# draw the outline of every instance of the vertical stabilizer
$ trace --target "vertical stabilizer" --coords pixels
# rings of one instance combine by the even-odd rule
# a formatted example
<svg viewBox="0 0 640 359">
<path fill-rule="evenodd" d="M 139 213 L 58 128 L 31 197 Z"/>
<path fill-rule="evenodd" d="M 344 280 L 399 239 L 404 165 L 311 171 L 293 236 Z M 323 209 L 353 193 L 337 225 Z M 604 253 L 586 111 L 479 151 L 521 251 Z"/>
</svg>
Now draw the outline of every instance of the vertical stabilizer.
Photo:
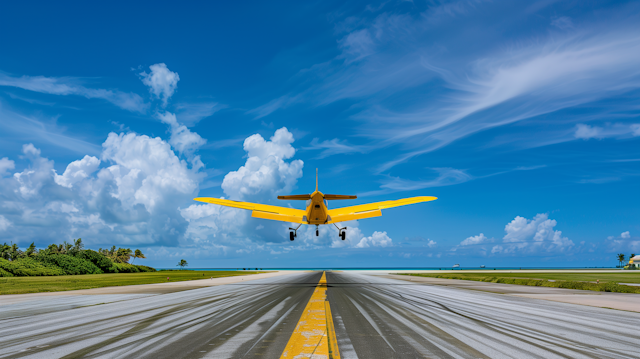
<svg viewBox="0 0 640 359">
<path fill-rule="evenodd" d="M 316 168 L 316 188 L 315 190 L 317 193 L 318 189 L 318 168 Z"/>
</svg>

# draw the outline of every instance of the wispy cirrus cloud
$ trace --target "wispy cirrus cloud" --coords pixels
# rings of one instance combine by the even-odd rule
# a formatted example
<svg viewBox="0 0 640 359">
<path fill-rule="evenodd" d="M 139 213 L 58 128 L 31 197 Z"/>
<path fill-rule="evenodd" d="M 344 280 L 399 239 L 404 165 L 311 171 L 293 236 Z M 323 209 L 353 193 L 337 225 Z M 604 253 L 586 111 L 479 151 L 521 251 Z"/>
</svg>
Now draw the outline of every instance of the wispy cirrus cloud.
<svg viewBox="0 0 640 359">
<path fill-rule="evenodd" d="M 490 16 L 472 16 L 500 5 L 489 2 L 458 1 L 440 5 L 429 5 L 427 9 L 419 13 L 414 10 L 385 12 L 372 16 L 369 9 L 356 16 L 350 16 L 337 26 L 336 47 L 341 53 L 330 61 L 318 64 L 296 75 L 297 88 L 253 110 L 263 117 L 296 102 L 321 106 L 345 99 L 354 102 L 352 117 L 362 122 L 362 126 L 355 129 L 357 135 L 370 138 L 381 148 L 398 144 L 402 149 L 396 158 L 381 165 L 377 171 L 383 172 L 416 156 L 437 150 L 476 133 L 524 121 L 534 121 L 539 117 L 640 90 L 640 31 L 635 24 L 640 20 L 640 8 L 629 5 L 617 18 L 577 19 L 553 15 L 539 31 L 505 36 L 489 31 L 478 34 L 463 31 L 455 24 L 472 20 L 483 28 L 507 29 L 513 25 Z M 561 132 L 554 141 L 542 136 L 527 142 L 529 147 L 576 140 L 570 130 L 575 124 L 560 120 L 552 125 Z M 637 106 L 630 100 L 617 106 L 615 116 L 627 121 Z M 527 20 L 531 13 L 546 8 L 540 4 L 536 8 L 516 10 L 509 15 L 510 21 Z M 607 109 L 595 109 L 589 113 L 592 121 L 608 121 Z"/>
<path fill-rule="evenodd" d="M 78 153 L 96 155 L 100 153 L 100 146 L 73 136 L 67 133 L 64 128 L 57 126 L 54 121 L 17 113 L 2 107 L 0 102 L 0 118 L 3 118 L 0 122 L 0 128 L 4 134 L 18 135 L 23 139 L 45 143 L 69 150 Z"/>
<path fill-rule="evenodd" d="M 211 116 L 218 111 L 225 107 L 216 102 L 210 102 L 190 103 L 182 102 L 175 105 L 176 109 L 176 113 L 183 123 L 187 126 L 192 126 L 204 119 Z"/>
<path fill-rule="evenodd" d="M 331 140 L 320 141 L 315 137 L 307 147 L 303 147 L 304 150 L 318 150 L 322 152 L 315 158 L 320 159 L 325 158 L 334 155 L 342 154 L 365 153 L 369 151 L 374 147 L 370 146 L 364 146 L 352 145 L 348 143 L 348 141 L 335 138 Z"/>
<path fill-rule="evenodd" d="M 81 96 L 90 99 L 101 99 L 109 102 L 123 109 L 134 112 L 143 113 L 147 110 L 148 106 L 139 94 L 122 92 L 117 90 L 97 89 L 89 88 L 81 85 L 82 80 L 78 78 L 68 77 L 61 77 L 29 76 L 14 77 L 0 73 L 0 86 L 14 87 L 36 92 L 63 96 L 72 95 Z"/>
</svg>

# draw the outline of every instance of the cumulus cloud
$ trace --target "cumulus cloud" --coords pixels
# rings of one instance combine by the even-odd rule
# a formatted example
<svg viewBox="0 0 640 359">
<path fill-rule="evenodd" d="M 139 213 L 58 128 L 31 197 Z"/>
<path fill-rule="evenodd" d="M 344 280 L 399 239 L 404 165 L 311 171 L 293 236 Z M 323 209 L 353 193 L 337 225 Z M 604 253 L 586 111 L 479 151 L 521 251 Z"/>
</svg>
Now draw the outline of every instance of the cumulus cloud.
<svg viewBox="0 0 640 359">
<path fill-rule="evenodd" d="M 2 204 L 0 213 L 11 225 L 3 234 L 15 241 L 39 239 L 57 241 L 74 236 L 86 238 L 89 243 L 140 244 L 160 244 L 177 245 L 182 238 L 188 223 L 180 215 L 179 206 L 193 198 L 203 177 L 199 166 L 191 166 L 175 154 L 168 143 L 160 138 L 154 138 L 134 133 L 122 134 L 110 133 L 103 144 L 100 157 L 86 156 L 69 164 L 61 175 L 55 171 L 53 161 L 41 156 L 41 151 L 30 143 L 23 146 L 23 155 L 30 163 L 23 171 L 15 173 L 9 178 L 0 178 Z"/>
<path fill-rule="evenodd" d="M 574 246 L 573 242 L 567 238 L 562 236 L 562 232 L 554 229 L 557 224 L 556 221 L 548 218 L 548 214 L 537 214 L 533 219 L 529 219 L 518 216 L 504 227 L 506 234 L 503 238 L 503 244 L 492 247 L 492 253 L 509 253 L 524 252 L 528 253 L 543 252 L 563 252 Z"/>
<path fill-rule="evenodd" d="M 388 236 L 386 231 L 384 232 L 375 231 L 371 236 L 362 238 L 355 247 L 358 248 L 381 247 L 385 247 L 392 246 L 392 239 Z"/>
<path fill-rule="evenodd" d="M 12 160 L 10 160 L 6 157 L 0 159 L 0 177 L 4 176 L 7 173 L 15 168 L 15 162 Z"/>
<path fill-rule="evenodd" d="M 57 174 L 56 173 L 54 178 L 56 183 L 67 188 L 71 188 L 73 184 L 87 178 L 98 169 L 100 162 L 98 158 L 86 155 L 83 159 L 74 161 L 68 165 L 62 176 Z"/>
<path fill-rule="evenodd" d="M 243 145 L 248 157 L 244 165 L 236 171 L 229 172 L 225 177 L 222 184 L 222 188 L 229 198 L 239 200 L 267 200 L 276 197 L 278 193 L 289 193 L 297 183 L 298 178 L 302 177 L 303 162 L 300 160 L 284 161 L 293 157 L 296 151 L 292 145 L 294 141 L 293 135 L 284 127 L 275 132 L 274 136 L 268 141 L 258 134 L 252 135 L 245 140 Z"/>
<path fill-rule="evenodd" d="M 476 236 L 472 236 L 467 238 L 460 243 L 460 246 L 464 246 L 475 245 L 485 243 L 491 241 L 482 233 L 480 233 L 480 234 Z"/>
<path fill-rule="evenodd" d="M 430 239 L 429 238 L 427 245 L 430 248 L 435 248 L 433 247 L 437 246 L 437 242 Z"/>
<path fill-rule="evenodd" d="M 0 215 L 0 231 L 5 231 L 11 224 L 11 222 L 7 219 L 4 216 Z"/>
<path fill-rule="evenodd" d="M 207 142 L 206 140 L 196 133 L 189 130 L 186 126 L 182 125 L 178 122 L 175 114 L 168 112 L 158 114 L 158 116 L 162 122 L 170 126 L 171 136 L 169 142 L 173 147 L 181 153 L 191 154 Z"/>
<path fill-rule="evenodd" d="M 293 135 L 285 128 L 280 128 L 268 141 L 258 134 L 247 137 L 244 142 L 243 147 L 247 155 L 246 163 L 235 171 L 229 172 L 223 179 L 222 188 L 228 198 L 264 203 L 268 203 L 274 200 L 279 193 L 289 193 L 296 185 L 298 180 L 302 175 L 303 162 L 299 160 L 290 160 L 295 154 L 295 148 L 291 145 L 294 141 Z M 275 241 L 282 240 L 287 234 L 287 225 L 277 222 L 253 219 L 249 226 L 250 212 L 242 210 L 207 204 L 195 204 L 181 210 L 182 217 L 188 221 L 187 236 L 195 241 L 202 241 L 216 239 L 216 243 L 222 243 L 229 238 L 241 238 L 248 242 L 252 239 L 267 241 Z M 260 221 L 259 225 L 254 221 Z"/>
<path fill-rule="evenodd" d="M 177 84 L 180 79 L 178 73 L 170 71 L 165 63 L 159 63 L 150 66 L 150 73 L 143 72 L 139 74 L 141 77 L 144 84 L 150 88 L 150 92 L 157 98 L 163 100 L 163 106 L 166 106 L 169 98 L 173 95 L 177 87 Z"/>
<path fill-rule="evenodd" d="M 621 233 L 619 237 L 612 236 L 608 236 L 605 242 L 605 246 L 607 251 L 611 252 L 626 251 L 636 252 L 640 252 L 640 238 L 632 236 L 629 230 Z"/>
<path fill-rule="evenodd" d="M 142 113 L 145 112 L 148 106 L 140 96 L 136 94 L 112 90 L 88 88 L 79 84 L 81 79 L 67 77 L 59 78 L 39 76 L 33 76 L 11 77 L 0 73 L 0 86 L 8 86 L 15 87 L 30 91 L 56 95 L 73 95 L 82 96 L 89 99 L 103 99 L 125 110 Z"/>
</svg>

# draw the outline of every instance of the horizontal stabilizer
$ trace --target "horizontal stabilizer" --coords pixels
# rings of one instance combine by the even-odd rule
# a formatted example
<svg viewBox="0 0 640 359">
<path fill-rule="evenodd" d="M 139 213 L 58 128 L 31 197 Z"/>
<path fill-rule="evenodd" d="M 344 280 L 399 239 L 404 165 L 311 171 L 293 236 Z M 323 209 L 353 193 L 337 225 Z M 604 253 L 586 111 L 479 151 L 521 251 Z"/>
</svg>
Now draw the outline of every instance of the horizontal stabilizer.
<svg viewBox="0 0 640 359">
<path fill-rule="evenodd" d="M 309 194 L 305 194 L 303 195 L 294 195 L 278 196 L 277 198 L 281 200 L 307 200 L 311 199 L 311 196 Z"/>
<path fill-rule="evenodd" d="M 325 200 L 340 200 L 353 199 L 357 199 L 357 196 L 355 195 L 341 195 L 325 194 L 324 197 Z"/>
</svg>

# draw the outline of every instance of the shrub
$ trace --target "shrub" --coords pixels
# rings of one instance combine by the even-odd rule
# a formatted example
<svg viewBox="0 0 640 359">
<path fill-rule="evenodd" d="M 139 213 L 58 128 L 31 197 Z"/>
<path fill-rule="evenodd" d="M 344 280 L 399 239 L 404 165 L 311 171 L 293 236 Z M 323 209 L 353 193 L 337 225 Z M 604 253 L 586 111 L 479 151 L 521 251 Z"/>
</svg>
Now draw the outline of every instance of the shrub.
<svg viewBox="0 0 640 359">
<path fill-rule="evenodd" d="M 88 249 L 90 250 L 84 250 L 77 253 L 75 257 L 85 260 L 89 261 L 99 268 L 105 273 L 118 273 L 118 271 L 114 264 L 109 258 L 102 254 L 98 252 Z"/>
<path fill-rule="evenodd" d="M 13 277 L 13 274 L 1 268 L 0 269 L 0 277 Z"/>
<path fill-rule="evenodd" d="M 63 254 L 44 254 L 40 253 L 35 258 L 40 262 L 55 265 L 61 268 L 65 274 L 71 275 L 88 274 L 96 274 L 103 273 L 103 271 L 90 261 L 72 256 Z"/>
<path fill-rule="evenodd" d="M 148 266 L 142 265 L 135 265 L 133 266 L 137 267 L 140 272 L 156 272 L 156 269 Z"/>
<path fill-rule="evenodd" d="M 4 259 L 0 259 L 0 268 L 14 276 L 50 276 L 63 275 L 66 273 L 60 268 L 51 264 L 39 262 L 30 258 L 21 258 L 13 261 L 8 261 Z M 1 276 L 5 276 L 3 272 Z"/>
<path fill-rule="evenodd" d="M 141 272 L 137 267 L 137 266 L 127 263 L 114 263 L 114 267 L 118 270 L 119 273 L 136 273 Z"/>
</svg>

